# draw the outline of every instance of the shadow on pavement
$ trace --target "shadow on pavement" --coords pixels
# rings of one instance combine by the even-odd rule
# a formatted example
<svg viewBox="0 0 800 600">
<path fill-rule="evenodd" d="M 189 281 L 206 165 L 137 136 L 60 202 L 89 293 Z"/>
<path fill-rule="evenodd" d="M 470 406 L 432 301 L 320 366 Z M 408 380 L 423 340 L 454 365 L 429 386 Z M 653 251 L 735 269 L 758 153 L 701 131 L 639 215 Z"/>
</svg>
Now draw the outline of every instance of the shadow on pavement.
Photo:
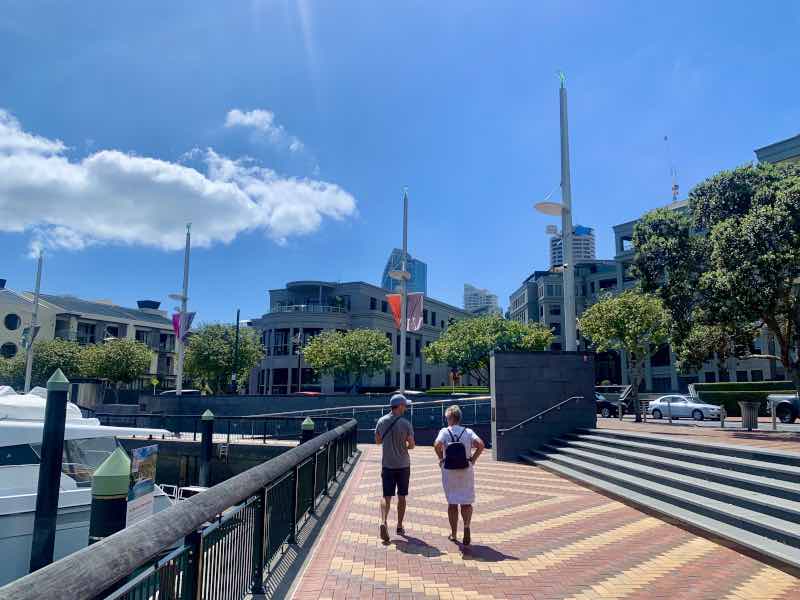
<svg viewBox="0 0 800 600">
<path fill-rule="evenodd" d="M 463 561 L 492 562 L 500 562 L 510 560 L 519 560 L 519 558 L 514 556 L 508 555 L 493 548 L 488 546 L 474 544 L 467 546 L 459 544 L 462 554 Z"/>
<path fill-rule="evenodd" d="M 430 557 L 437 557 L 444 554 L 442 551 L 435 547 L 418 538 L 407 536 L 402 539 L 397 539 L 390 542 L 395 546 L 398 551 L 408 554 Z"/>
</svg>

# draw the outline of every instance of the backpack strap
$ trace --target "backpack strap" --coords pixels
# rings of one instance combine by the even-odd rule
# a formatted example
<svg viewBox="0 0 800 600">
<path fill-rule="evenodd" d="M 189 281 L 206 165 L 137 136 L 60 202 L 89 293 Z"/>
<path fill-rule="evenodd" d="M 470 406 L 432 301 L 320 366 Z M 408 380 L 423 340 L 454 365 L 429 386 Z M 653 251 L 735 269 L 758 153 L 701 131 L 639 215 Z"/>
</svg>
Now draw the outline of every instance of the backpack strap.
<svg viewBox="0 0 800 600">
<path fill-rule="evenodd" d="M 448 428 L 448 432 L 450 436 L 453 443 L 460 441 L 461 438 L 466 430 L 466 428 L 463 428 L 461 433 L 456 438 L 451 430 L 452 429 Z"/>
<path fill-rule="evenodd" d="M 401 416 L 397 416 L 388 427 L 381 435 L 382 438 L 385 438 L 386 436 L 391 430 L 398 421 L 402 418 Z"/>
</svg>

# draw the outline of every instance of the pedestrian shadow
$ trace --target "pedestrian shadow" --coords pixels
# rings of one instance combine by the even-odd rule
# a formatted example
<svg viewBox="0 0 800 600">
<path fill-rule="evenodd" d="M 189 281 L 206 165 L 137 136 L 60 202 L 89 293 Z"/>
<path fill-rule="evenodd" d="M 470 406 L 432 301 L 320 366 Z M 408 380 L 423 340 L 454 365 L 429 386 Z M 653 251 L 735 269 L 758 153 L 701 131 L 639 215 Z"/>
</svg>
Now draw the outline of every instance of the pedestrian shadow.
<svg viewBox="0 0 800 600">
<path fill-rule="evenodd" d="M 506 554 L 489 546 L 473 544 L 468 546 L 459 543 L 463 561 L 488 562 L 516 561 L 520 558 Z"/>
<path fill-rule="evenodd" d="M 435 547 L 418 538 L 407 536 L 401 538 L 392 540 L 390 544 L 394 545 L 397 550 L 406 554 L 429 557 L 438 557 L 444 554 L 442 551 Z"/>
</svg>

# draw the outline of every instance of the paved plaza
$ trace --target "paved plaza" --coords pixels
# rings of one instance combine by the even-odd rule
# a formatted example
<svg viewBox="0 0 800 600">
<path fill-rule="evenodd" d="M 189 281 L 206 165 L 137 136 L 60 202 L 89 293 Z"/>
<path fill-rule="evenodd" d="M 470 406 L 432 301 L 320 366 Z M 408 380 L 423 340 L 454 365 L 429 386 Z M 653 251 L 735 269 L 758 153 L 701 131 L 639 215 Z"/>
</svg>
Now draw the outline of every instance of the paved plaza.
<svg viewBox="0 0 800 600">
<path fill-rule="evenodd" d="M 363 454 L 352 473 L 293 593 L 296 600 L 345 599 L 409 599 L 426 598 L 490 600 L 495 599 L 614 599 L 660 600 L 698 599 L 785 600 L 800 598 L 800 579 L 713 542 L 697 536 L 533 466 L 493 462 L 487 453 L 477 466 L 478 497 L 472 527 L 473 545 L 466 549 L 446 540 L 449 530 L 439 471 L 432 449 L 420 448 L 412 451 L 412 483 L 404 537 L 394 534 L 394 517 L 390 518 L 391 544 L 385 545 L 377 538 L 379 519 L 380 448 L 362 445 Z"/>
</svg>

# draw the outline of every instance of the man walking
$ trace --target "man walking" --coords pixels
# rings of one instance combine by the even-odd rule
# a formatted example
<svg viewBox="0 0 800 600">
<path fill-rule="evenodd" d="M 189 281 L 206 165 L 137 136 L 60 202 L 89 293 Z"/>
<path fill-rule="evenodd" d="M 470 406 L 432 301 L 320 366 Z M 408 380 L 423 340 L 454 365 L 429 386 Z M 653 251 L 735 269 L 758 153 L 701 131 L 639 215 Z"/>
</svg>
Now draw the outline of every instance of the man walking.
<svg viewBox="0 0 800 600">
<path fill-rule="evenodd" d="M 415 447 L 412 424 L 403 416 L 409 403 L 403 394 L 394 394 L 390 400 L 391 412 L 378 420 L 375 431 L 375 441 L 382 446 L 382 488 L 380 537 L 387 544 L 390 539 L 387 522 L 393 495 L 398 494 L 397 516 L 397 535 L 404 535 L 403 520 L 406 508 L 406 497 L 408 493 L 410 474 L 410 461 L 409 450 Z"/>
</svg>

